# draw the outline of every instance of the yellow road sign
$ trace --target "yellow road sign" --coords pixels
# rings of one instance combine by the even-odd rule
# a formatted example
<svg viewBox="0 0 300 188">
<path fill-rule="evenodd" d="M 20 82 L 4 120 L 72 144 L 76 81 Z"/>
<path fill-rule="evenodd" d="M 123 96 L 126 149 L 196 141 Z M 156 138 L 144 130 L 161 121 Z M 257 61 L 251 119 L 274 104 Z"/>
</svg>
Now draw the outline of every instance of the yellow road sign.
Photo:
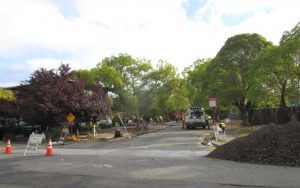
<svg viewBox="0 0 300 188">
<path fill-rule="evenodd" d="M 74 123 L 75 118 L 74 114 L 70 113 L 69 113 L 67 117 L 66 117 L 68 122 L 72 123 L 73 121 Z"/>
</svg>

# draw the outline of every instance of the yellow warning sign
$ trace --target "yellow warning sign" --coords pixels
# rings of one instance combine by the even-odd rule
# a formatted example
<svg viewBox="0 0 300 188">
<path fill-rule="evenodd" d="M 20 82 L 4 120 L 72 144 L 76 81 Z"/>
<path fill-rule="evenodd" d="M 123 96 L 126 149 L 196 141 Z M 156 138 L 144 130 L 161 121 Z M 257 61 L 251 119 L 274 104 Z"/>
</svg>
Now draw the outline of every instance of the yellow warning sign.
<svg viewBox="0 0 300 188">
<path fill-rule="evenodd" d="M 70 123 L 74 122 L 75 118 L 74 114 L 71 113 L 70 112 L 66 118 L 69 123 Z"/>
</svg>

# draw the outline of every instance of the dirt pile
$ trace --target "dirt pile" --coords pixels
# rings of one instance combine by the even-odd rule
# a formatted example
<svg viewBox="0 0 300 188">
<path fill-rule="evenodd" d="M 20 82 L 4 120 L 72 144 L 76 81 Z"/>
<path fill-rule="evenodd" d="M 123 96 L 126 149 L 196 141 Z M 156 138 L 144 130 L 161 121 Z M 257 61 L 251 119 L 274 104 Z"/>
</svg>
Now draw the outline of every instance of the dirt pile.
<svg viewBox="0 0 300 188">
<path fill-rule="evenodd" d="M 292 121 L 287 124 L 283 125 L 268 125 L 254 133 L 245 137 L 239 138 L 227 143 L 222 146 L 218 148 L 208 155 L 208 157 L 241 162 L 260 164 L 278 165 L 285 166 L 300 167 L 300 123 L 296 121 Z"/>
</svg>

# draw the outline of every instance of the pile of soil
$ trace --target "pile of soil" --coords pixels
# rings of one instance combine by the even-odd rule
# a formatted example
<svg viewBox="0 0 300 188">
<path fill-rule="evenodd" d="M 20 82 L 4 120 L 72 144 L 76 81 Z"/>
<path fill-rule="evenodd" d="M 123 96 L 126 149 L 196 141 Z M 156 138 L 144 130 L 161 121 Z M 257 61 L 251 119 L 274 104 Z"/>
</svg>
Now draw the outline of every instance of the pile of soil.
<svg viewBox="0 0 300 188">
<path fill-rule="evenodd" d="M 292 121 L 287 124 L 281 125 L 270 124 L 254 133 L 245 137 L 239 138 L 227 143 L 220 147 L 219 147 L 208 155 L 208 157 L 226 160 L 258 164 L 278 165 L 285 166 L 300 167 L 300 123 L 296 121 Z"/>
</svg>

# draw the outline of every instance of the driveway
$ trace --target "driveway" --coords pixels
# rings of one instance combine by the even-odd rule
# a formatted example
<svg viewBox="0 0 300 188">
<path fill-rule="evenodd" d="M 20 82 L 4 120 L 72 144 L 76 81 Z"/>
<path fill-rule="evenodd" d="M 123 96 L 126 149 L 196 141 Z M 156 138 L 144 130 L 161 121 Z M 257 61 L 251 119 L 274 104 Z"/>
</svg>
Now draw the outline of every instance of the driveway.
<svg viewBox="0 0 300 188">
<path fill-rule="evenodd" d="M 37 152 L 30 151 L 28 155 L 23 156 L 24 149 L 21 148 L 13 151 L 13 155 L 6 155 L 0 154 L 0 187 L 218 187 L 299 187 L 300 183 L 299 176 L 300 172 L 300 168 L 287 168 L 283 167 L 255 165 L 212 159 L 202 157 L 209 153 L 207 146 L 202 145 L 201 142 L 205 135 L 209 134 L 209 131 L 200 129 L 194 130 L 182 130 L 180 124 L 160 131 L 151 133 L 128 139 L 120 139 L 103 142 L 76 144 L 72 144 L 58 147 L 54 146 L 54 156 L 44 156 L 46 150 Z"/>
</svg>

